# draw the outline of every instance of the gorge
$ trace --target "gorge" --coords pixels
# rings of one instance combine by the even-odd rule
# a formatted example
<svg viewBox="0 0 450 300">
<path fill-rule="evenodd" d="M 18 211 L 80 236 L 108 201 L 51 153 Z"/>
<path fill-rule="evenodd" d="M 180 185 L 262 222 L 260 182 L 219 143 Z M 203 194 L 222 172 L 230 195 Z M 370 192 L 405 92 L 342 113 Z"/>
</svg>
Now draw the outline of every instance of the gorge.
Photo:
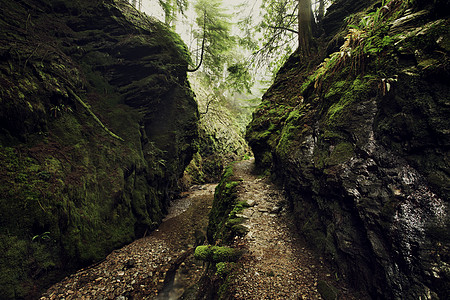
<svg viewBox="0 0 450 300">
<path fill-rule="evenodd" d="M 172 250 L 170 261 L 179 268 L 187 254 L 202 272 L 179 299 L 255 299 L 274 296 L 274 290 L 288 298 L 335 299 L 448 299 L 450 294 L 449 144 L 450 140 L 449 63 L 450 38 L 447 0 L 384 1 L 334 0 L 315 33 L 312 55 L 306 57 L 297 49 L 283 65 L 255 111 L 244 135 L 254 155 L 256 175 L 248 159 L 225 167 L 226 162 L 248 158 L 249 149 L 238 133 L 224 133 L 213 122 L 225 113 L 220 110 L 205 117 L 198 107 L 200 92 L 195 95 L 186 75 L 190 57 L 185 43 L 169 27 L 133 8 L 127 1 L 115 0 L 0 0 L 0 299 L 38 299 L 49 287 L 81 268 L 101 266 L 108 254 L 120 256 L 121 272 L 127 272 L 136 264 L 121 256 L 133 241 L 138 244 L 163 234 L 156 231 L 169 211 L 170 203 L 192 184 L 219 180 L 212 204 L 206 204 L 183 221 L 201 220 L 195 213 L 209 214 L 209 226 L 195 224 L 195 240 Z M 111 294 L 114 299 L 152 299 L 162 288 L 165 277 L 144 274 L 149 286 L 136 285 L 129 294 Z M 285 253 L 289 265 L 301 258 L 312 262 L 310 270 L 298 262 L 296 272 L 286 272 L 270 267 L 262 272 L 249 263 L 268 256 L 272 267 L 284 255 L 267 253 Z M 251 248 L 252 240 L 267 226 L 267 235 L 280 229 L 280 235 L 271 234 L 265 243 L 276 248 Z M 296 285 L 304 274 L 320 272 L 304 286 Z M 82 278 L 78 291 L 99 277 L 74 277 Z M 250 290 L 260 277 L 265 284 L 257 291 Z M 158 260 L 167 261 L 169 251 L 159 253 Z M 283 251 L 294 240 L 299 249 Z M 173 228 L 192 228 L 182 223 Z M 161 225 L 169 232 L 171 222 Z M 234 127 L 231 121 L 221 127 Z M 212 195 L 210 184 L 204 188 Z"/>
</svg>

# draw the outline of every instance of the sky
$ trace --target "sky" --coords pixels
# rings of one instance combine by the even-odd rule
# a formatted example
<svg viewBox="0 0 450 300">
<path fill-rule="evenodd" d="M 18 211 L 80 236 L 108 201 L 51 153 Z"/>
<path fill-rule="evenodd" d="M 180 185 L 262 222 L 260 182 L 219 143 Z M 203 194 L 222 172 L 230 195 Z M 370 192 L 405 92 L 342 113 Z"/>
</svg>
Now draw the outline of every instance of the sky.
<svg viewBox="0 0 450 300">
<path fill-rule="evenodd" d="M 231 17 L 232 15 L 232 22 L 237 22 L 239 18 L 243 18 L 252 15 L 254 20 L 257 22 L 261 19 L 260 14 L 262 0 L 222 0 L 222 6 Z M 186 18 L 179 17 L 176 25 L 175 30 L 180 36 L 192 52 L 198 46 L 194 43 L 198 42 L 192 38 L 191 31 L 192 30 L 189 24 L 195 24 L 195 20 L 196 16 L 193 9 L 196 0 L 189 0 L 189 7 L 186 13 Z M 148 15 L 156 18 L 164 22 L 164 14 L 157 0 L 143 0 L 141 10 Z M 263 67 L 257 71 L 258 75 L 255 74 L 257 83 L 254 89 L 254 94 L 260 94 L 260 90 L 266 89 L 267 80 L 270 80 L 271 74 L 269 76 L 266 72 L 266 68 Z M 232 30 L 232 35 L 239 35 L 239 30 L 236 25 Z M 245 4 L 238 9 L 237 10 L 237 5 Z M 261 86 L 260 82 L 263 79 L 265 83 Z M 250 57 L 250 52 L 248 54 Z"/>
<path fill-rule="evenodd" d="M 158 19 L 162 19 L 163 15 L 162 11 L 158 3 L 158 0 L 142 0 L 142 11 L 146 12 L 147 14 L 158 18 Z M 244 3 L 249 10 L 254 6 L 259 11 L 259 4 L 255 5 L 256 2 L 261 2 L 261 0 L 223 0 L 223 7 L 229 11 L 229 13 L 233 13 L 236 6 Z M 190 6 L 192 7 L 195 1 L 190 0 Z"/>
<path fill-rule="evenodd" d="M 239 12 L 244 16 L 251 14 L 253 14 L 255 18 L 259 18 L 260 6 L 261 0 L 222 0 L 223 8 L 233 17 L 233 21 L 237 23 L 238 13 L 237 6 L 241 4 L 245 4 L 240 10 Z M 193 7 L 196 0 L 189 0 L 189 8 L 186 14 L 186 18 L 182 24 L 182 18 L 180 18 L 176 26 L 176 31 L 182 38 L 187 45 L 189 42 L 189 35 L 190 29 L 187 23 L 194 23 L 195 18 L 195 14 L 193 11 Z M 162 10 L 158 3 L 158 0 L 142 0 L 142 11 L 151 16 L 163 21 L 164 19 L 163 11 Z M 237 30 L 235 33 L 233 34 L 238 34 Z"/>
</svg>

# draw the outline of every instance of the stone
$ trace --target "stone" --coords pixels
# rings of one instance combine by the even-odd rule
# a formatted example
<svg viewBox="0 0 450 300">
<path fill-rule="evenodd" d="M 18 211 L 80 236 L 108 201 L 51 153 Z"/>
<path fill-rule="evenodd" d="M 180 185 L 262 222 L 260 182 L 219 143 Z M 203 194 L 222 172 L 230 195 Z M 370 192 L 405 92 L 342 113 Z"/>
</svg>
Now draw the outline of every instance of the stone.
<svg viewBox="0 0 450 300">
<path fill-rule="evenodd" d="M 270 211 L 271 213 L 275 213 L 275 214 L 280 212 L 281 211 L 281 207 L 279 206 L 274 206 Z"/>
<path fill-rule="evenodd" d="M 252 207 L 256 205 L 256 200 L 250 199 L 252 200 L 247 200 L 247 205 L 250 207 Z"/>
<path fill-rule="evenodd" d="M 257 166 L 270 173 L 283 186 L 300 233 L 327 259 L 361 290 L 370 292 L 370 298 L 397 299 L 437 296 L 436 300 L 449 298 L 448 283 L 432 274 L 446 274 L 446 262 L 440 255 L 449 256 L 448 248 L 438 247 L 448 242 L 449 219 L 450 173 L 448 143 L 450 139 L 450 125 L 448 99 L 450 93 L 448 72 L 449 56 L 445 43 L 450 35 L 447 18 L 439 19 L 425 11 L 419 11 L 396 21 L 388 36 L 395 39 L 394 31 L 401 31 L 402 37 L 395 46 L 400 52 L 384 49 L 382 55 L 367 58 L 363 73 L 349 77 L 347 67 L 342 66 L 331 72 L 323 83 L 311 78 L 318 66 L 300 68 L 298 53 L 294 53 L 280 70 L 272 87 L 266 92 L 247 129 L 246 137 L 254 153 Z M 347 14 L 346 7 L 356 13 L 364 5 L 358 1 L 337 1 L 329 7 L 323 22 L 325 33 L 333 41 L 348 34 L 348 28 L 340 31 L 339 19 Z M 370 80 L 371 76 L 383 84 L 383 78 L 379 78 L 380 66 L 386 71 L 384 81 L 389 83 L 384 92 Z M 302 104 L 289 101 L 299 94 L 305 99 Z M 327 55 L 340 50 L 331 45 Z M 430 249 L 438 249 L 439 255 Z M 362 9 L 359 16 L 365 17 Z"/>
</svg>

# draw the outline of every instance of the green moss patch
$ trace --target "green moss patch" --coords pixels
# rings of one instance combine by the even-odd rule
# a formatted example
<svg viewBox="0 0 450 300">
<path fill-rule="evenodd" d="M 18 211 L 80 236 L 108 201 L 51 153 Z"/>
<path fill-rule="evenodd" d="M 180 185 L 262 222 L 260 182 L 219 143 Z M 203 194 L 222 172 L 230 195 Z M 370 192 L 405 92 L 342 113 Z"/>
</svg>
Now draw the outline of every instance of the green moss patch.
<svg viewBox="0 0 450 300">
<path fill-rule="evenodd" d="M 233 262 L 238 260 L 241 255 L 241 251 L 233 248 L 207 245 L 202 246 L 198 246 L 195 250 L 194 254 L 195 258 L 204 261 L 217 263 L 220 262 Z"/>
</svg>

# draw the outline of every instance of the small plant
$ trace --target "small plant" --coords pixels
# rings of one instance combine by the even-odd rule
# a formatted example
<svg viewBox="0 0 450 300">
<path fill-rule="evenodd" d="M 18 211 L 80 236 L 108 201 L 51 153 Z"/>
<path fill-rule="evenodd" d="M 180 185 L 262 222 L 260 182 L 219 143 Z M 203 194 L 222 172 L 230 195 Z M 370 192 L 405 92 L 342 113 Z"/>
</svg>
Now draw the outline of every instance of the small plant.
<svg viewBox="0 0 450 300">
<path fill-rule="evenodd" d="M 381 85 L 382 95 L 384 96 L 389 92 L 391 88 L 391 84 L 392 82 L 396 82 L 398 80 L 398 76 L 394 76 L 394 78 L 382 78 L 381 81 Z"/>
<path fill-rule="evenodd" d="M 389 24 L 394 20 L 401 16 L 409 4 L 400 0 L 384 0 L 381 6 L 374 11 L 369 13 L 358 21 L 356 17 L 352 16 L 347 18 L 348 26 L 348 32 L 345 38 L 344 44 L 340 47 L 340 51 L 333 53 L 321 63 L 310 79 L 314 81 L 316 90 L 320 86 L 325 76 L 331 75 L 350 63 L 350 71 L 356 73 L 364 73 L 365 61 L 368 58 L 372 58 L 376 57 L 396 40 L 396 36 L 388 36 Z"/>
<path fill-rule="evenodd" d="M 48 232 L 45 232 L 41 234 L 33 236 L 32 239 L 33 243 L 35 241 L 49 241 L 51 239 L 50 234 L 50 232 L 46 231 Z"/>
<path fill-rule="evenodd" d="M 51 111 L 53 116 L 56 118 L 59 116 L 62 116 L 63 112 L 64 113 L 72 112 L 72 108 L 63 104 L 59 104 L 59 105 L 54 106 L 50 108 L 50 112 Z"/>
</svg>

